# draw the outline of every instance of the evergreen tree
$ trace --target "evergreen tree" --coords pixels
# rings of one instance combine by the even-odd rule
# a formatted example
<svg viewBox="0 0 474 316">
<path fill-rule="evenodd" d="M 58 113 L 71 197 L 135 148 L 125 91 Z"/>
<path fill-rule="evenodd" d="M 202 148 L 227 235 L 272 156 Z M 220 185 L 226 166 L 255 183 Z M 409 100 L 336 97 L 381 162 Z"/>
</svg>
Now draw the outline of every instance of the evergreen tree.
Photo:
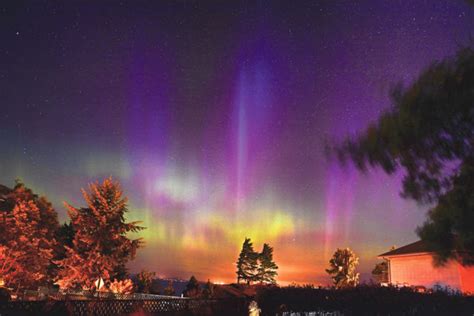
<svg viewBox="0 0 474 316">
<path fill-rule="evenodd" d="M 109 178 L 100 183 L 89 184 L 89 191 L 83 190 L 83 195 L 88 207 L 84 208 L 76 208 L 67 204 L 69 214 L 74 235 L 72 247 L 66 246 L 66 258 L 56 261 L 60 268 L 57 284 L 62 288 L 92 288 L 94 281 L 100 278 L 107 282 L 116 279 L 123 279 L 126 274 L 126 263 L 135 256 L 136 250 L 141 246 L 141 239 L 132 240 L 127 237 L 127 233 L 136 232 L 142 229 L 137 222 L 125 223 L 125 215 L 127 211 L 127 200 L 123 195 L 118 183 Z"/>
<path fill-rule="evenodd" d="M 175 291 L 174 289 L 173 282 L 171 279 L 168 283 L 167 287 L 165 288 L 163 293 L 164 295 L 173 296 L 175 295 Z"/>
<path fill-rule="evenodd" d="M 236 270 L 237 278 L 237 283 L 240 283 L 241 280 L 249 284 L 254 281 L 257 274 L 257 266 L 258 254 L 254 251 L 252 242 L 251 242 L 250 238 L 245 238 L 237 263 L 237 272 Z"/>
<path fill-rule="evenodd" d="M 263 283 L 268 283 L 272 284 L 277 283 L 275 279 L 278 274 L 277 271 L 278 267 L 273 260 L 273 248 L 266 243 L 264 243 L 262 251 L 258 257 L 258 269 L 256 281 Z"/>
<path fill-rule="evenodd" d="M 146 270 L 142 270 L 137 275 L 137 286 L 138 292 L 143 293 L 150 293 L 151 287 L 152 287 L 153 279 L 155 278 L 155 274 L 154 272 L 150 272 Z"/>
<path fill-rule="evenodd" d="M 389 265 L 388 260 L 385 259 L 381 262 L 377 263 L 372 271 L 372 275 L 376 282 L 380 284 L 381 283 L 388 283 L 389 281 L 388 271 Z M 393 245 L 391 248 L 390 246 L 390 251 L 391 251 L 397 248 Z"/>
<path fill-rule="evenodd" d="M 384 261 L 377 263 L 372 271 L 372 275 L 377 283 L 387 283 L 388 281 L 388 262 L 389 261 L 385 260 Z"/>
<path fill-rule="evenodd" d="M 59 228 L 56 233 L 56 239 L 63 245 L 65 245 L 71 247 L 73 246 L 73 242 L 75 234 L 74 231 L 73 226 L 69 223 L 63 223 Z"/>
<path fill-rule="evenodd" d="M 204 287 L 203 292 L 203 297 L 207 299 L 209 299 L 213 297 L 214 295 L 214 289 L 215 287 L 213 283 L 211 283 L 209 279 L 208 280 Z"/>
<path fill-rule="evenodd" d="M 359 169 L 365 170 L 367 166 L 383 168 L 386 173 L 392 174 L 401 168 L 404 174 L 402 195 L 433 207 L 429 212 L 427 221 L 416 231 L 423 241 L 436 251 L 438 263 L 445 263 L 449 258 L 459 259 L 466 264 L 474 264 L 474 202 L 474 124 L 474 48 L 468 47 L 460 50 L 456 56 L 434 63 L 422 73 L 414 83 L 407 87 L 399 85 L 394 88 L 391 94 L 393 106 L 365 131 L 355 138 L 347 138 L 344 143 L 337 145 L 335 151 L 343 162 L 348 159 L 354 162 Z"/>
<path fill-rule="evenodd" d="M 7 287 L 36 289 L 40 285 L 46 285 L 53 275 L 55 267 L 52 263 L 54 249 L 56 245 L 55 234 L 59 226 L 56 213 L 51 204 L 46 199 L 35 194 L 21 182 L 17 181 L 15 187 L 11 190 L 1 185 L 0 190 L 0 274 Z"/>
<path fill-rule="evenodd" d="M 73 247 L 74 231 L 71 224 L 69 223 L 64 223 L 63 225 L 59 226 L 59 228 L 56 233 L 56 235 L 57 245 L 55 249 L 55 253 L 54 257 L 56 261 L 59 260 L 64 259 L 66 256 L 66 247 Z"/>
<path fill-rule="evenodd" d="M 151 284 L 150 289 L 150 294 L 154 294 L 158 295 L 163 293 L 164 291 L 164 290 L 160 284 L 159 280 L 158 279 L 154 279 Z"/>
<path fill-rule="evenodd" d="M 340 288 L 357 286 L 359 279 L 359 273 L 356 273 L 356 266 L 358 265 L 359 261 L 354 252 L 348 248 L 344 249 L 340 249 L 338 248 L 330 261 L 330 268 L 325 270 L 331 277 L 336 288 Z"/>
<path fill-rule="evenodd" d="M 185 297 L 196 297 L 200 296 L 201 292 L 200 285 L 199 287 L 199 283 L 193 274 L 188 282 L 185 289 L 184 294 Z"/>
</svg>

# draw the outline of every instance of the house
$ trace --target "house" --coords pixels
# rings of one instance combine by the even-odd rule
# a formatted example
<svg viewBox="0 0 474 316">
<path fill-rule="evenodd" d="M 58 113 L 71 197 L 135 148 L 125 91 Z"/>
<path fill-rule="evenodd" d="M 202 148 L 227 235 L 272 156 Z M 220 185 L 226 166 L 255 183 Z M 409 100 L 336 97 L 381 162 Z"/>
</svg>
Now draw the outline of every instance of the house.
<svg viewBox="0 0 474 316">
<path fill-rule="evenodd" d="M 433 250 L 421 240 L 379 255 L 378 257 L 388 261 L 388 282 L 394 285 L 421 286 L 431 288 L 436 285 L 449 286 L 450 288 L 459 290 L 465 293 L 474 293 L 474 266 L 464 266 L 456 260 L 450 260 L 443 266 L 438 267 L 433 264 Z"/>
</svg>

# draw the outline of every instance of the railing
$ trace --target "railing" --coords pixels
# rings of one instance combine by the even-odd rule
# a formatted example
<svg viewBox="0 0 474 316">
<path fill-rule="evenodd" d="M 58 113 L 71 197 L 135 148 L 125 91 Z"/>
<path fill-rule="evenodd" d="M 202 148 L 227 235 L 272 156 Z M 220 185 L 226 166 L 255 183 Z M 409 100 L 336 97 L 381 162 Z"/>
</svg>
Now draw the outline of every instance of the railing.
<svg viewBox="0 0 474 316">
<path fill-rule="evenodd" d="M 188 299 L 182 297 L 161 295 L 144 293 L 136 293 L 124 294 L 108 292 L 96 292 L 86 291 L 80 290 L 82 291 L 61 291 L 54 293 L 50 293 L 48 296 L 57 300 L 85 299 L 104 299 L 127 300 L 160 300 L 165 299 L 165 300 Z"/>
</svg>

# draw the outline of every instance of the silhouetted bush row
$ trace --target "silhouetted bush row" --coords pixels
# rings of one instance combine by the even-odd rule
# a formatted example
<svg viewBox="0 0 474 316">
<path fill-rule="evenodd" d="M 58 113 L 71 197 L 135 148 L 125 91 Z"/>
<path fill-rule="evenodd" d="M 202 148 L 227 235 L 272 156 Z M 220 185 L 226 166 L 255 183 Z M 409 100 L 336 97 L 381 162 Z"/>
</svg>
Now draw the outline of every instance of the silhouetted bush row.
<svg viewBox="0 0 474 316">
<path fill-rule="evenodd" d="M 473 315 L 474 311 L 474 297 L 457 294 L 450 294 L 440 291 L 428 294 L 418 293 L 408 288 L 404 288 L 369 286 L 359 286 L 354 288 L 338 289 L 329 289 L 292 286 L 294 287 L 269 287 L 258 289 L 257 300 L 263 315 L 281 315 L 285 312 L 315 312 L 319 311 L 330 312 L 337 311 L 345 315 Z"/>
</svg>

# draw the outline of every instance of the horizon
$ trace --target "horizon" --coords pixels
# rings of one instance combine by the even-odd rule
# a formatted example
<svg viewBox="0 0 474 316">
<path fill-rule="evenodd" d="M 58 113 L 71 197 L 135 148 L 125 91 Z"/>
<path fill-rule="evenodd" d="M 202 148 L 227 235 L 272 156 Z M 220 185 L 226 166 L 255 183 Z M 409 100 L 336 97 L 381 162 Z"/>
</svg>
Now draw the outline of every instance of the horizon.
<svg viewBox="0 0 474 316">
<path fill-rule="evenodd" d="M 361 279 L 367 281 L 380 253 L 419 240 L 414 230 L 424 222 L 428 207 L 400 197 L 402 173 L 390 176 L 377 169 L 361 173 L 351 164 L 344 166 L 323 154 L 326 140 L 338 141 L 361 132 L 391 106 L 389 91 L 398 81 L 409 85 L 429 64 L 455 54 L 461 43 L 469 43 L 470 31 L 474 29 L 474 9 L 463 0 L 431 2 L 382 3 L 377 1 L 331 2 L 303 1 L 297 8 L 282 1 L 255 4 L 206 2 L 125 2 L 113 7 L 104 2 L 51 3 L 47 1 L 0 4 L 0 33 L 5 47 L 0 50 L 0 80 L 1 92 L 0 184 L 12 187 L 16 178 L 53 203 L 62 223 L 68 219 L 62 202 L 78 207 L 85 206 L 80 189 L 110 176 L 119 181 L 129 201 L 128 221 L 141 220 L 146 229 L 138 234 L 146 242 L 128 266 L 131 274 L 146 269 L 164 277 L 188 280 L 191 274 L 204 281 L 236 283 L 235 264 L 245 237 L 251 238 L 257 251 L 267 242 L 274 248 L 274 259 L 279 267 L 278 284 L 330 284 L 330 279 L 325 270 L 336 248 L 351 248 L 360 259 Z"/>
</svg>

